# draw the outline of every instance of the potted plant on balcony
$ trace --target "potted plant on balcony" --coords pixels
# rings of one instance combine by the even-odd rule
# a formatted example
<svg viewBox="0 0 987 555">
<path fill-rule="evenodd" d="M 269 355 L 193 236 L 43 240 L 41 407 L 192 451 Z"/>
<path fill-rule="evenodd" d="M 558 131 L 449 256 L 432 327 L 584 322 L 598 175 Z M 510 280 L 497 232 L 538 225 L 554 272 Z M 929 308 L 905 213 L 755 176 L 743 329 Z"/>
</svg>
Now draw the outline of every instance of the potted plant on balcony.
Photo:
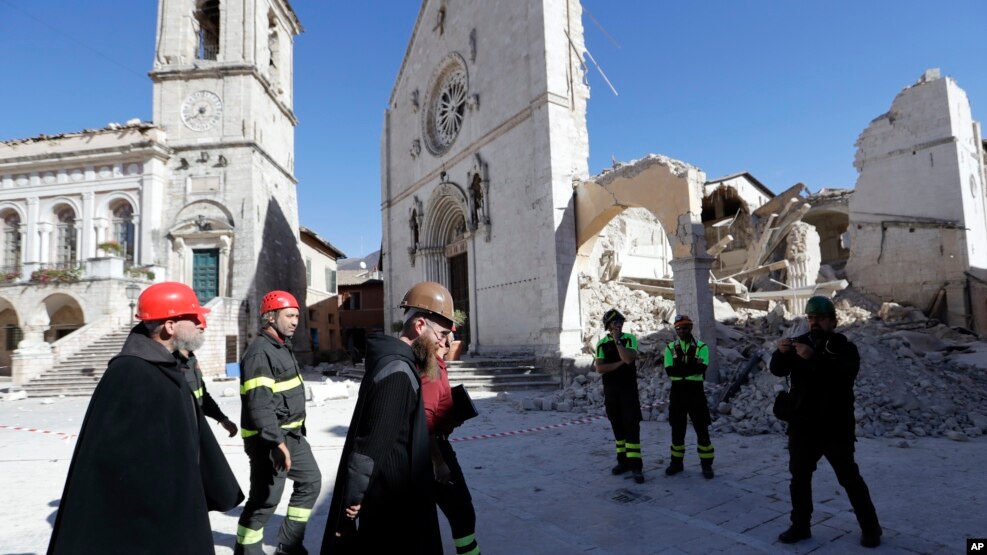
<svg viewBox="0 0 987 555">
<path fill-rule="evenodd" d="M 4 271 L 0 272 L 0 284 L 9 284 L 14 283 L 19 280 L 21 275 L 21 271 L 19 270 Z"/>
<path fill-rule="evenodd" d="M 82 278 L 82 267 L 71 267 L 62 269 L 52 268 L 44 268 L 33 271 L 30 277 L 31 282 L 43 284 L 59 284 L 76 283 Z"/>
<path fill-rule="evenodd" d="M 122 255 L 123 251 L 123 247 L 119 242 L 111 240 L 97 244 L 97 248 L 101 250 L 105 255 L 110 256 L 118 256 Z"/>
<path fill-rule="evenodd" d="M 154 281 L 155 277 L 155 273 L 151 269 L 150 267 L 144 266 L 133 266 L 126 269 L 129 276 L 136 278 L 143 279 L 150 281 Z"/>
<path fill-rule="evenodd" d="M 454 339 L 451 343 L 450 350 L 447 356 L 447 360 L 460 360 L 461 356 L 466 352 L 466 345 L 460 339 L 456 339 L 454 334 Z M 457 329 L 461 332 L 465 327 L 468 319 L 467 312 L 458 309 L 454 311 L 454 323 Z"/>
</svg>

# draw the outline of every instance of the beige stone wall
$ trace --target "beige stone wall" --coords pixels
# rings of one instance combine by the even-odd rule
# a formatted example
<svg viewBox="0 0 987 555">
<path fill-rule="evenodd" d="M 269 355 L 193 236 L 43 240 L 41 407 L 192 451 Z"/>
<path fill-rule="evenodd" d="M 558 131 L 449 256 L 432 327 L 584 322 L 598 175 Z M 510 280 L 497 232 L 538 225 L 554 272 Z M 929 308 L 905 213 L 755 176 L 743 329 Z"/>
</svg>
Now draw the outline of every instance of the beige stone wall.
<svg viewBox="0 0 987 555">
<path fill-rule="evenodd" d="M 885 299 L 926 308 L 941 287 L 947 290 L 949 325 L 967 325 L 967 269 L 987 267 L 987 222 L 979 128 L 971 118 L 970 106 L 965 93 L 952 79 L 930 70 L 915 84 L 902 91 L 895 99 L 889 112 L 875 119 L 859 137 L 855 164 L 860 174 L 850 205 L 851 252 L 847 267 L 847 276 L 857 288 Z"/>
</svg>

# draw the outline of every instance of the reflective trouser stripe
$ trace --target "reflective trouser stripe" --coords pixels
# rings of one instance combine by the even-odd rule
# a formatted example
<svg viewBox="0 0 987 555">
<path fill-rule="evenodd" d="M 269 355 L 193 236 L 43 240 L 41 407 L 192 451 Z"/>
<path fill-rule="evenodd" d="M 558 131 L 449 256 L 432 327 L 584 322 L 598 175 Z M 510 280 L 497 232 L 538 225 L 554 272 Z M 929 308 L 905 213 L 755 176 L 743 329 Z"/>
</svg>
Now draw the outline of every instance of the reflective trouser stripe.
<svg viewBox="0 0 987 555">
<path fill-rule="evenodd" d="M 641 458 L 641 445 L 627 442 L 626 445 L 626 456 L 629 458 Z"/>
<path fill-rule="evenodd" d="M 679 381 L 683 380 L 694 381 L 704 381 L 703 375 L 691 375 L 684 377 L 674 376 L 669 379 L 672 381 Z"/>
<path fill-rule="evenodd" d="M 289 506 L 287 510 L 287 519 L 298 522 L 307 522 L 309 519 L 313 509 L 296 507 Z"/>
<path fill-rule="evenodd" d="M 671 445 L 671 456 L 675 458 L 684 458 L 685 452 L 685 444 L 681 445 Z"/>
<path fill-rule="evenodd" d="M 201 398 L 203 394 L 203 388 L 201 387 L 194 391 L 193 390 L 193 394 L 196 399 L 197 399 Z"/>
<path fill-rule="evenodd" d="M 275 385 L 275 380 L 267 377 L 258 377 L 245 381 L 241 386 L 240 392 L 242 396 L 254 388 L 261 387 L 265 387 L 273 389 Z"/>
<path fill-rule="evenodd" d="M 454 543 L 456 547 L 465 547 L 469 545 L 475 541 L 475 532 L 474 534 L 470 534 L 461 538 L 454 538 Z"/>
<path fill-rule="evenodd" d="M 304 418 L 297 421 L 280 425 L 281 429 L 296 429 L 301 427 L 304 423 Z M 259 431 L 242 428 L 241 431 L 241 438 L 247 438 L 259 434 Z"/>
<path fill-rule="evenodd" d="M 295 377 L 289 380 L 282 382 L 275 382 L 271 388 L 275 392 L 273 393 L 278 393 L 286 391 L 302 385 L 302 381 L 300 376 L 296 375 Z"/>
<path fill-rule="evenodd" d="M 237 527 L 237 543 L 244 545 L 254 544 L 260 542 L 263 538 L 263 529 L 253 530 L 240 525 Z"/>
<path fill-rule="evenodd" d="M 698 444 L 697 449 L 700 459 L 714 459 L 714 449 L 712 444 L 703 446 Z"/>
<path fill-rule="evenodd" d="M 481 552 L 475 538 L 475 534 L 470 534 L 461 538 L 454 538 L 454 543 L 457 555 L 480 555 Z"/>
<path fill-rule="evenodd" d="M 625 441 L 623 440 L 616 440 L 616 451 L 618 454 L 623 453 L 626 451 L 625 445 Z"/>
</svg>

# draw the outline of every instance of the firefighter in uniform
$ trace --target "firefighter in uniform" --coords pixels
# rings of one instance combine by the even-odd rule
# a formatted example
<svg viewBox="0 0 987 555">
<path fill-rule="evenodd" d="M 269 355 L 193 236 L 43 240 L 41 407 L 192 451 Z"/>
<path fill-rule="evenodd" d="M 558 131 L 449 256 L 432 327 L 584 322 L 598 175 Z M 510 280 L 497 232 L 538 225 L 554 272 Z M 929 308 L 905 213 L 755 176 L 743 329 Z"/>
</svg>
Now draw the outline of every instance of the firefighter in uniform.
<svg viewBox="0 0 987 555">
<path fill-rule="evenodd" d="M 303 539 L 306 526 L 321 488 L 321 474 L 305 436 L 305 389 L 297 362 L 293 355 L 290 340 L 298 324 L 299 306 L 294 296 L 284 291 L 271 291 L 263 297 L 261 307 L 261 329 L 244 354 L 241 363 L 241 433 L 250 463 L 250 483 L 249 496 L 239 519 L 235 553 L 262 554 L 264 526 L 280 501 L 287 477 L 295 483 L 286 514 L 279 531 L 276 555 L 305 554 Z"/>
<path fill-rule="evenodd" d="M 238 428 L 222 411 L 206 389 L 201 370 L 194 352 L 180 349 L 173 353 L 179 363 L 180 368 L 197 402 L 202 409 L 204 415 L 214 419 L 229 433 L 229 437 L 236 435 Z M 203 314 L 200 318 L 203 330 L 206 330 L 206 319 Z"/>
<path fill-rule="evenodd" d="M 631 470 L 635 483 L 644 483 L 643 464 L 641 456 L 640 431 L 640 423 L 642 419 L 637 384 L 637 373 L 636 362 L 638 351 L 638 340 L 633 334 L 621 332 L 626 318 L 618 311 L 612 308 L 603 315 L 603 323 L 606 334 L 598 343 L 596 349 L 595 367 L 602 376 L 604 391 L 606 413 L 612 427 L 616 443 L 617 463 L 612 469 L 612 474 L 619 475 Z"/>
<path fill-rule="evenodd" d="M 710 479 L 715 476 L 712 468 L 714 453 L 708 430 L 711 420 L 703 385 L 705 372 L 709 363 L 709 350 L 707 345 L 692 336 L 693 322 L 687 315 L 677 315 L 674 320 L 673 325 L 678 339 L 667 346 L 664 352 L 664 367 L 671 381 L 668 419 L 672 429 L 671 460 L 665 471 L 668 476 L 684 471 L 685 441 L 687 419 L 691 420 L 697 436 L 697 448 L 704 478 Z"/>
</svg>

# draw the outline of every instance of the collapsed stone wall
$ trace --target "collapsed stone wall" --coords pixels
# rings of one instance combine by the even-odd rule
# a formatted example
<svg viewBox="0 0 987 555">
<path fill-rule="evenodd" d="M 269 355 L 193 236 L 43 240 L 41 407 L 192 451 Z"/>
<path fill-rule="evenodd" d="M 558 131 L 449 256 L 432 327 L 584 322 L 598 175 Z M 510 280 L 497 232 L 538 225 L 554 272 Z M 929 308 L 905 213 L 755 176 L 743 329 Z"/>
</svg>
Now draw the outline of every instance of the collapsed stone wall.
<svg viewBox="0 0 987 555">
<path fill-rule="evenodd" d="M 841 331 L 857 344 L 861 355 L 861 367 L 856 383 L 855 413 L 859 437 L 894 438 L 902 447 L 918 436 L 945 436 L 959 441 L 987 433 L 987 408 L 982 406 L 987 392 L 987 342 L 927 319 L 921 311 L 893 304 L 878 305 L 851 289 L 838 294 L 836 302 Z M 784 387 L 784 380 L 771 375 L 766 366 L 778 338 L 805 332 L 805 319 L 791 316 L 781 303 L 766 311 L 732 307 L 717 301 L 718 350 L 724 382 L 705 385 L 714 418 L 713 432 L 736 432 L 742 434 L 784 433 L 786 425 L 774 417 L 771 410 L 776 393 Z M 662 367 L 661 350 L 675 337 L 670 322 L 674 314 L 674 302 L 613 283 L 598 283 L 589 288 L 599 301 L 589 306 L 583 340 L 589 353 L 602 331 L 599 322 L 605 307 L 615 306 L 628 317 L 628 330 L 639 337 L 638 386 L 645 420 L 666 421 L 670 383 Z M 597 372 L 575 375 L 563 389 L 540 398 L 525 399 L 523 409 L 603 414 L 602 378 Z M 737 383 L 734 395 L 725 399 L 725 392 Z M 752 368 L 745 378 L 744 369 Z"/>
</svg>

